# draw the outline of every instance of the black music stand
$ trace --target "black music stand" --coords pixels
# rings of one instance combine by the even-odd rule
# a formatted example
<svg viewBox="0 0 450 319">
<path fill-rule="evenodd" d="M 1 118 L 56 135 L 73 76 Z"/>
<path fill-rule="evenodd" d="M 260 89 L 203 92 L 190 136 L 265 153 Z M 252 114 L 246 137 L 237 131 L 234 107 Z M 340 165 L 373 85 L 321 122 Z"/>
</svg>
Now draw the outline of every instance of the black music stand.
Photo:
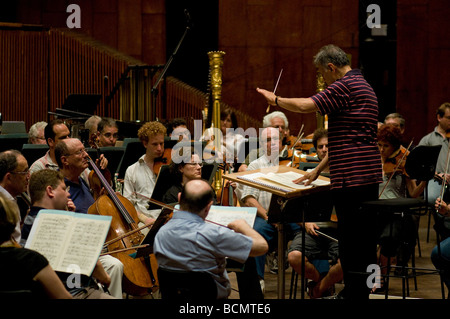
<svg viewBox="0 0 450 319">
<path fill-rule="evenodd" d="M 167 191 L 174 183 L 173 184 L 173 179 L 174 179 L 171 173 L 169 165 L 162 165 L 159 172 L 155 185 L 154 189 L 152 193 L 151 199 L 161 202 L 164 195 Z M 160 208 L 160 206 L 156 204 L 149 202 L 149 206 L 148 210 L 151 210 Z"/>
<path fill-rule="evenodd" d="M 398 214 L 405 215 L 403 214 L 417 215 L 419 216 L 428 214 L 430 207 L 428 200 L 427 186 L 425 186 L 425 194 L 424 198 L 406 198 L 380 199 L 373 201 L 367 201 L 362 204 L 362 209 L 391 215 Z M 437 160 L 442 146 L 438 145 L 436 146 L 416 146 L 409 154 L 405 163 L 405 169 L 410 178 L 420 181 L 426 181 L 428 186 L 428 181 L 434 177 Z M 402 274 L 408 269 L 413 270 L 413 276 L 419 275 L 415 270 L 422 270 L 422 274 L 432 274 L 440 271 L 433 269 L 423 269 L 414 267 L 407 267 L 402 265 Z M 387 272 L 385 283 L 385 298 L 388 299 L 389 282 L 391 265 L 390 264 L 390 257 L 388 257 Z M 408 274 L 400 276 L 404 279 L 402 282 L 403 294 L 403 298 L 406 297 L 404 280 L 409 278 Z M 442 297 L 445 298 L 442 277 L 441 280 Z M 391 224 L 390 236 L 392 236 L 392 222 Z M 395 268 L 400 266 L 391 266 Z"/>
<path fill-rule="evenodd" d="M 148 244 L 148 247 L 138 248 L 134 257 L 135 258 L 144 257 L 148 256 L 153 253 L 153 245 L 155 237 L 160 228 L 171 218 L 170 214 L 171 214 L 173 210 L 168 208 L 164 207 L 153 225 L 145 237 L 142 241 L 140 245 L 144 245 Z"/>
</svg>

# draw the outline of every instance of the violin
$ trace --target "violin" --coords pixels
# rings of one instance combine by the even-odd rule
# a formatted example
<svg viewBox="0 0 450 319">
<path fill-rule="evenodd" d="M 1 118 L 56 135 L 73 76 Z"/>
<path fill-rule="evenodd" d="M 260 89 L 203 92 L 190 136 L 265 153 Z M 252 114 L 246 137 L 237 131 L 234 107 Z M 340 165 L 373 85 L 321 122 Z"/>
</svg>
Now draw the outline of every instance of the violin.
<svg viewBox="0 0 450 319">
<path fill-rule="evenodd" d="M 158 288 L 158 283 L 156 271 L 158 266 L 156 258 L 153 254 L 149 254 L 142 257 L 136 258 L 131 257 L 129 253 L 124 251 L 135 249 L 140 245 L 144 237 L 142 233 L 137 231 L 126 237 L 121 236 L 127 234 L 131 231 L 138 229 L 138 223 L 139 221 L 136 210 L 132 203 L 120 194 L 115 193 L 111 186 L 91 158 L 88 156 L 89 162 L 100 180 L 107 193 L 102 195 L 97 198 L 94 204 L 89 207 L 88 214 L 106 215 L 112 217 L 110 229 L 107 236 L 107 241 L 109 242 L 114 239 L 120 237 L 120 240 L 116 240 L 108 246 L 108 251 L 115 252 L 115 256 L 124 264 L 123 277 L 123 289 L 126 293 L 137 296 L 147 295 L 150 292 L 155 292 Z M 120 252 L 116 251 L 123 250 Z"/>
<path fill-rule="evenodd" d="M 154 173 L 157 177 L 162 166 L 165 165 L 169 165 L 172 161 L 171 157 L 172 149 L 170 148 L 165 148 L 164 152 L 162 156 L 154 159 L 153 170 Z"/>
<path fill-rule="evenodd" d="M 379 195 L 378 197 L 379 199 L 390 182 L 393 177 L 398 174 L 402 174 L 408 176 L 405 170 L 406 158 L 410 152 L 409 153 L 409 149 L 413 142 L 412 140 L 407 149 L 402 146 L 400 148 L 394 156 L 387 158 L 383 164 L 383 172 L 386 176 L 390 176 Z"/>
</svg>

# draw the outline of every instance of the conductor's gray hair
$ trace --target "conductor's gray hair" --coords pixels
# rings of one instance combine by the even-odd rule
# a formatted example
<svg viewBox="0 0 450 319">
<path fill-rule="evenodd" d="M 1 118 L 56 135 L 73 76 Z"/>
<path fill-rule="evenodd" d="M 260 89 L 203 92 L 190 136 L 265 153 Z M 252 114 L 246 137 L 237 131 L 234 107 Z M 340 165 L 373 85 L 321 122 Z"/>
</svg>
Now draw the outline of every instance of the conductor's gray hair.
<svg viewBox="0 0 450 319">
<path fill-rule="evenodd" d="M 314 58 L 314 65 L 319 66 L 326 67 L 330 62 L 337 67 L 342 67 L 350 64 L 349 58 L 345 52 L 340 48 L 332 44 L 321 47 L 319 51 Z"/>
</svg>

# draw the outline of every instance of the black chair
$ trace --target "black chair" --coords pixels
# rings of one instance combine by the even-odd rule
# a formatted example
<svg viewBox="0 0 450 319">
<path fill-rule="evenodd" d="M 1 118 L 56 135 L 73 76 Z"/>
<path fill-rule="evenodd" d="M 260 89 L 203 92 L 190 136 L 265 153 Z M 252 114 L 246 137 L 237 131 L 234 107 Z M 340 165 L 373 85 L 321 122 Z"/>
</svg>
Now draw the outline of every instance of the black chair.
<svg viewBox="0 0 450 319">
<path fill-rule="evenodd" d="M 179 301 L 198 301 L 217 300 L 217 287 L 214 279 L 209 273 L 201 272 L 171 270 L 159 267 L 157 271 L 161 295 L 162 300 Z"/>
<path fill-rule="evenodd" d="M 362 210 L 368 210 L 391 217 L 393 222 L 394 216 L 400 216 L 403 224 L 405 215 L 411 215 L 422 216 L 427 215 L 431 207 L 428 203 L 427 187 L 425 187 L 425 194 L 424 198 L 408 198 L 380 199 L 373 201 L 364 202 L 362 206 Z M 418 146 L 411 151 L 407 158 L 405 165 L 406 173 L 413 179 L 420 181 L 429 181 L 434 177 L 436 164 L 441 147 L 442 146 Z M 403 298 L 409 295 L 409 286 L 408 279 L 414 277 L 415 280 L 418 275 L 433 274 L 440 274 L 439 270 L 418 268 L 415 267 L 414 251 L 412 251 L 411 259 L 412 267 L 400 266 L 391 266 L 389 256 L 388 258 L 387 273 L 385 276 L 385 297 L 388 298 L 389 282 L 389 277 L 398 277 L 402 278 L 402 288 Z M 400 275 L 390 275 L 391 268 L 400 268 Z M 412 275 L 408 275 L 408 270 L 412 270 Z M 442 296 L 445 298 L 444 290 L 442 288 Z M 417 291 L 417 283 L 415 282 L 415 288 Z M 391 236 L 392 234 L 392 222 L 391 224 Z M 443 288 L 442 277 L 441 284 Z"/>
<path fill-rule="evenodd" d="M 126 169 L 131 165 L 137 162 L 140 157 L 145 154 L 146 150 L 141 141 L 137 138 L 125 138 L 122 146 L 125 150 L 120 162 L 119 163 L 116 171 L 119 175 L 119 179 L 123 179 L 125 176 Z"/>
<path fill-rule="evenodd" d="M 29 165 L 30 166 L 38 159 L 44 156 L 49 149 L 49 146 L 46 144 L 23 144 L 22 149 L 21 151 L 23 156 L 26 158 Z"/>
</svg>

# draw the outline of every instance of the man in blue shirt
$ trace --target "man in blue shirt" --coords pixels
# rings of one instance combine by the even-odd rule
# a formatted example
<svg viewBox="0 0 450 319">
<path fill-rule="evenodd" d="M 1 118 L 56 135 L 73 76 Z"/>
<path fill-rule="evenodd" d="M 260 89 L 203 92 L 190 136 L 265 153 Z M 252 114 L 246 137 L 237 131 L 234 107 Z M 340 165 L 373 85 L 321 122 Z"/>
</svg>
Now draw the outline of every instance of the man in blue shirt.
<svg viewBox="0 0 450 319">
<path fill-rule="evenodd" d="M 224 227 L 204 222 L 213 203 L 214 192 L 209 184 L 203 180 L 192 180 L 185 184 L 182 191 L 179 195 L 180 210 L 174 212 L 172 219 L 163 226 L 156 235 L 154 245 L 154 251 L 159 267 L 171 270 L 178 270 L 209 273 L 215 279 L 217 287 L 217 299 L 227 298 L 231 291 L 230 283 L 226 269 L 226 257 L 244 263 L 248 257 L 260 256 L 267 252 L 268 246 L 264 238 L 260 235 L 243 220 L 236 220 Z"/>
</svg>

